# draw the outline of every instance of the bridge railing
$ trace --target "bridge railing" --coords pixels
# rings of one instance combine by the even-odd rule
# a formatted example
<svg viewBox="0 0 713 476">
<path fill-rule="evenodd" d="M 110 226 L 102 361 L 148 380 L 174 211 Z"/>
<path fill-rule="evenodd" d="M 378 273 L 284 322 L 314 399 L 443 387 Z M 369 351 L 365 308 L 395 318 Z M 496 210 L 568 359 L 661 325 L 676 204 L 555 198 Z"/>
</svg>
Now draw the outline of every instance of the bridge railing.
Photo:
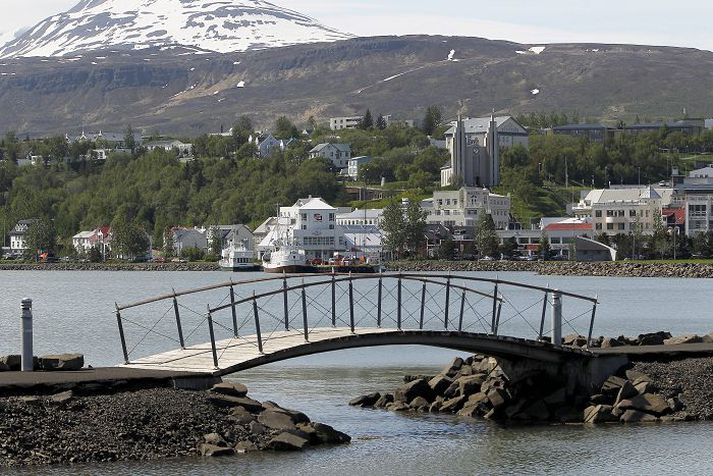
<svg viewBox="0 0 713 476">
<path fill-rule="evenodd" d="M 564 333 L 583 335 L 591 342 L 598 298 L 541 286 L 493 278 L 441 273 L 385 273 L 362 275 L 339 274 L 287 275 L 229 282 L 167 294 L 125 305 L 116 305 L 116 316 L 124 361 L 129 364 L 136 354 L 155 354 L 178 347 L 193 352 L 211 352 L 216 369 L 225 353 L 239 346 L 251 346 L 260 354 L 273 340 L 300 333 L 307 343 L 314 333 L 336 328 L 348 329 L 354 334 L 365 328 L 404 330 L 436 330 L 522 337 L 534 340 L 549 340 L 558 346 Z M 563 311 L 565 298 L 567 314 Z M 545 326 L 550 315 L 550 326 Z"/>
</svg>

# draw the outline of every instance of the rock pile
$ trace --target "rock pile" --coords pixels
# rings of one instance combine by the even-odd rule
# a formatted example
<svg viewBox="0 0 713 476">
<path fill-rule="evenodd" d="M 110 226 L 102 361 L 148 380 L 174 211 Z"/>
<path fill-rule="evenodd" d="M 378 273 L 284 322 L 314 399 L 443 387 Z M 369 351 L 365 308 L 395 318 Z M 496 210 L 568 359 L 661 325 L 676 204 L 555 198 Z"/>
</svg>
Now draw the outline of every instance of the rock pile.
<svg viewBox="0 0 713 476">
<path fill-rule="evenodd" d="M 259 402 L 247 396 L 247 388 L 240 384 L 220 383 L 207 392 L 195 392 L 163 388 L 86 396 L 67 391 L 49 396 L 29 396 L 0 398 L 0 467 L 138 460 L 195 456 L 222 456 L 261 450 L 298 450 L 316 445 L 347 443 L 351 438 L 329 426 L 313 422 L 303 413 L 283 408 L 272 402 Z"/>
<path fill-rule="evenodd" d="M 584 423 L 682 421 L 701 418 L 686 412 L 686 406 L 680 388 L 659 390 L 658 384 L 642 372 L 630 369 L 611 376 L 594 392 L 568 389 L 564 384 L 542 373 L 531 373 L 516 381 L 510 380 L 503 372 L 496 359 L 476 355 L 465 359 L 457 358 L 437 375 L 430 377 L 405 377 L 406 383 L 391 393 L 374 393 L 354 398 L 349 405 L 367 408 L 378 408 L 398 412 L 430 412 L 449 413 L 467 417 L 478 417 L 496 421 L 517 424 L 546 423 Z"/>
<path fill-rule="evenodd" d="M 84 356 L 81 354 L 58 354 L 54 355 L 47 355 L 33 358 L 33 369 L 39 371 L 72 371 L 81 370 L 84 366 Z M 6 356 L 0 356 L 0 372 L 5 371 L 19 371 L 21 367 L 21 355 L 8 355 Z"/>
<path fill-rule="evenodd" d="M 614 347 L 629 346 L 668 345 L 694 344 L 701 343 L 713 343 L 713 333 L 701 336 L 696 334 L 691 334 L 676 336 L 667 331 L 659 331 L 657 332 L 641 334 L 636 337 L 628 337 L 624 336 L 614 337 L 607 337 L 601 336 L 592 340 L 591 347 L 610 348 Z M 565 336 L 562 340 L 562 344 L 567 346 L 584 347 L 588 344 L 586 337 L 579 335 L 573 334 Z"/>
</svg>

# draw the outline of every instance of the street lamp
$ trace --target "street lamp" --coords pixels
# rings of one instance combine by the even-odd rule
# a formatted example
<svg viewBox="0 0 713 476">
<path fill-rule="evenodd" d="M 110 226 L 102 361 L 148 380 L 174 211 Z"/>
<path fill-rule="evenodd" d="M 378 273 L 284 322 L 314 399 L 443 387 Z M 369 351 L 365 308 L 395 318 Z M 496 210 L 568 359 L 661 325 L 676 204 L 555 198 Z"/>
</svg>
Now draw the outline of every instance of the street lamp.
<svg viewBox="0 0 713 476">
<path fill-rule="evenodd" d="M 676 236 L 680 234 L 680 230 L 679 226 L 674 226 L 673 228 L 669 229 L 669 233 L 673 236 L 673 258 L 675 261 L 677 257 Z"/>
</svg>

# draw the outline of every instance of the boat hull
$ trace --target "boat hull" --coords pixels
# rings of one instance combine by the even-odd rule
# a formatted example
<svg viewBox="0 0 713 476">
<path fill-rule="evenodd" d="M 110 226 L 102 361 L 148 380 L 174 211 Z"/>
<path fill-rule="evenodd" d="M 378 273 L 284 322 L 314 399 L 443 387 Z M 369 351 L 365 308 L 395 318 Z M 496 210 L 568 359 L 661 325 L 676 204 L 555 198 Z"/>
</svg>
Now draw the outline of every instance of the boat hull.
<svg viewBox="0 0 713 476">
<path fill-rule="evenodd" d="M 267 273 L 273 273 L 282 274 L 284 273 L 289 274 L 312 273 L 316 273 L 316 267 L 309 265 L 286 265 L 282 266 L 277 266 L 273 267 L 263 266 L 263 271 Z"/>
<path fill-rule="evenodd" d="M 261 267 L 258 265 L 250 265 L 248 266 L 232 266 L 234 267 L 226 266 L 221 266 L 221 270 L 231 272 L 251 272 L 260 271 Z"/>
</svg>

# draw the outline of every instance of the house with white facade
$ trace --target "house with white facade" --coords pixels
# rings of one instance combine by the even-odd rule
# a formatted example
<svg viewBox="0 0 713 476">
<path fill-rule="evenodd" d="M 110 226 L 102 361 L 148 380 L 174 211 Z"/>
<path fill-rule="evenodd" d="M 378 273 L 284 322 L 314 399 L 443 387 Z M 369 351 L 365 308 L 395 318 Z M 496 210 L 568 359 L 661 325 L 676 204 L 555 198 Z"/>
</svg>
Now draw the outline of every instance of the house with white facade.
<svg viewBox="0 0 713 476">
<path fill-rule="evenodd" d="M 336 216 L 337 224 L 343 226 L 380 226 L 383 216 L 383 209 L 356 209 L 348 213 L 341 213 Z"/>
<path fill-rule="evenodd" d="M 176 150 L 179 157 L 190 157 L 193 155 L 192 148 L 192 144 L 173 139 L 168 139 L 164 140 L 158 140 L 145 143 L 144 146 L 149 152 L 157 149 L 161 150 L 170 151 Z"/>
<path fill-rule="evenodd" d="M 95 247 L 101 254 L 102 258 L 106 258 L 110 253 L 111 249 L 111 229 L 109 225 L 105 225 L 92 230 L 82 231 L 72 237 L 72 245 L 78 254 L 87 254 Z"/>
<path fill-rule="evenodd" d="M 248 227 L 242 224 L 235 224 L 231 225 L 220 225 L 208 227 L 206 232 L 206 236 L 208 247 L 211 247 L 216 233 L 221 243 L 221 249 L 226 249 L 232 246 L 238 247 L 244 245 L 247 250 L 253 250 L 255 246 L 253 233 Z"/>
<path fill-rule="evenodd" d="M 169 231 L 166 239 L 168 239 L 176 256 L 181 256 L 182 253 L 190 249 L 196 249 L 206 252 L 208 249 L 207 229 L 201 228 L 172 227 Z"/>
<path fill-rule="evenodd" d="M 475 227 L 482 212 L 491 215 L 497 229 L 507 229 L 510 222 L 510 211 L 511 201 L 510 197 L 491 193 L 488 189 L 476 187 L 464 187 L 454 191 L 439 190 L 434 192 L 433 198 L 422 201 L 422 206 L 427 213 L 426 221 L 430 224 L 441 224 L 448 227 L 460 226 Z"/>
<path fill-rule="evenodd" d="M 348 144 L 341 144 L 323 143 L 318 145 L 309 151 L 309 158 L 323 158 L 330 161 L 334 167 L 341 170 L 348 168 L 351 157 L 351 146 Z"/>
<path fill-rule="evenodd" d="M 359 156 L 357 157 L 353 157 L 348 160 L 348 166 L 347 175 L 354 181 L 358 180 L 359 176 L 359 172 L 362 166 L 372 161 L 372 158 L 368 156 Z"/>
<path fill-rule="evenodd" d="M 333 130 L 352 129 L 356 129 L 359 125 L 362 119 L 362 116 L 348 116 L 344 117 L 336 117 L 330 118 L 330 129 Z"/>
<path fill-rule="evenodd" d="M 28 250 L 25 239 L 25 236 L 28 230 L 38 219 L 26 219 L 18 221 L 14 228 L 9 232 L 10 240 L 10 254 L 16 256 L 22 255 L 24 253 Z"/>
</svg>

